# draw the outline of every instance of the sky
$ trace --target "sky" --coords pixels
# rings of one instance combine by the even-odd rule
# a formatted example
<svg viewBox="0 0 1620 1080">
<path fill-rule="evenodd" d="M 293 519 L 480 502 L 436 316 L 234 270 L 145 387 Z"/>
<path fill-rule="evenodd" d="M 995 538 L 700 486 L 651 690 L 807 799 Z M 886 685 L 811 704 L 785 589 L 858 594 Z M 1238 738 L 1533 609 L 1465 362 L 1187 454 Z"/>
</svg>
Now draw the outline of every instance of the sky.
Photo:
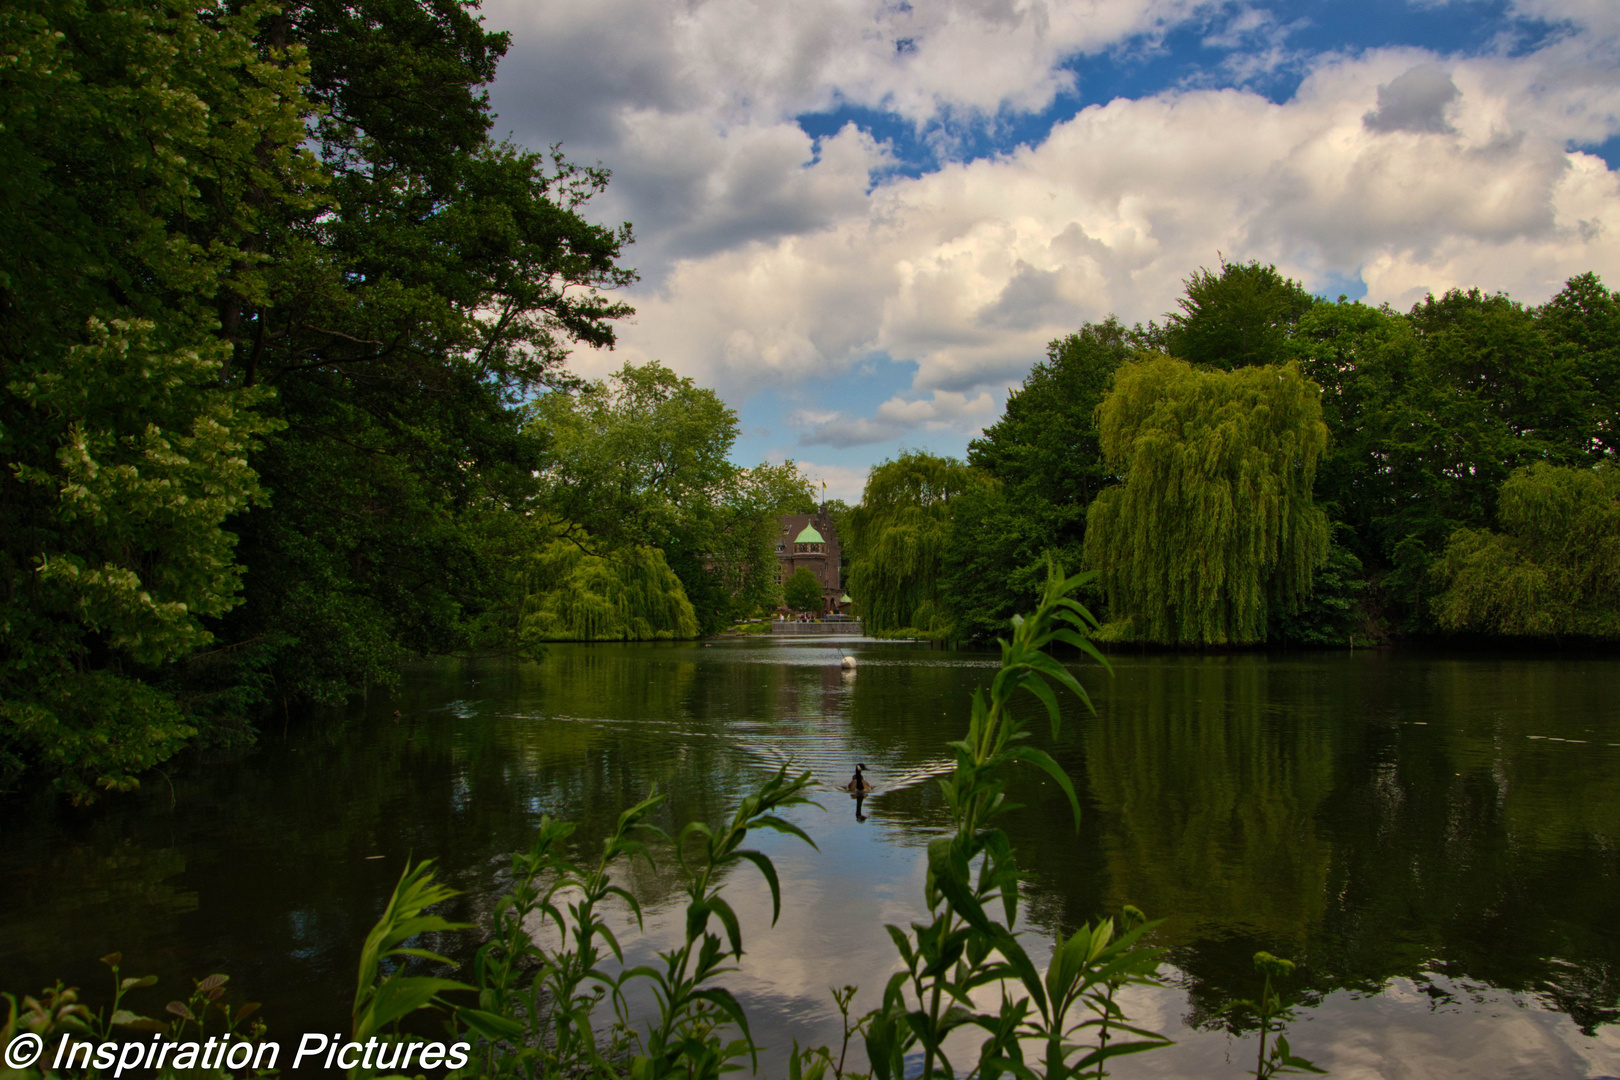
<svg viewBox="0 0 1620 1080">
<path fill-rule="evenodd" d="M 499 134 L 612 170 L 611 184 L 585 211 L 594 220 L 635 229 L 624 259 L 641 277 L 621 298 L 636 306 L 613 351 L 576 350 L 570 368 L 590 378 L 655 359 L 715 390 L 739 413 L 738 464 L 794 459 L 834 497 L 857 500 L 869 466 L 908 448 L 961 456 L 1055 339 L 1112 314 L 1131 324 L 1171 312 L 1187 275 L 1225 260 L 1270 262 L 1317 294 L 1408 308 L 1428 293 L 1473 286 L 1539 304 L 1588 269 L 1620 285 L 1620 0 L 1278 0 L 1274 3 L 1111 0 L 484 0 L 485 21 L 514 39 L 491 90 Z"/>
</svg>

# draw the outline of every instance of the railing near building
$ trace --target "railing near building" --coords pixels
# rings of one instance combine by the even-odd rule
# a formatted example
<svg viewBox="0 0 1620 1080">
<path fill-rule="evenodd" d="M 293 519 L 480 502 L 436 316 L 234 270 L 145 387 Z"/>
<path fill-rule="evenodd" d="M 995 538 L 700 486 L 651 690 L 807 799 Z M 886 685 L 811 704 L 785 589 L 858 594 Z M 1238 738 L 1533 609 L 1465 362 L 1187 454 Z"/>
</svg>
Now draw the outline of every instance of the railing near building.
<svg viewBox="0 0 1620 1080">
<path fill-rule="evenodd" d="M 861 620 L 857 618 L 846 618 L 842 619 L 804 621 L 777 621 L 772 623 L 772 633 L 782 635 L 812 636 L 843 635 L 860 636 L 863 632 Z"/>
</svg>

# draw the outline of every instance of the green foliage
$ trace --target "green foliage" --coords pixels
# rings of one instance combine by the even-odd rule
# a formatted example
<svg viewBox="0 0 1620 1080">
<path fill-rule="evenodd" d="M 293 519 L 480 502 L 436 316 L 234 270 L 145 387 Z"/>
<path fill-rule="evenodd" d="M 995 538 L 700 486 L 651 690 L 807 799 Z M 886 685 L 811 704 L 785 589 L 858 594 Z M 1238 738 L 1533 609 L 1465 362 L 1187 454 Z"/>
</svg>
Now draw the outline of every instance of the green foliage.
<svg viewBox="0 0 1620 1080">
<path fill-rule="evenodd" d="M 523 562 L 524 598 L 519 617 L 518 640 L 527 649 L 546 641 L 583 641 L 688 639 L 698 637 L 698 622 L 680 582 L 657 549 L 638 545 L 627 545 L 604 555 L 592 555 L 570 540 L 557 540 L 529 554 Z"/>
<path fill-rule="evenodd" d="M 993 479 L 970 488 L 953 501 L 951 521 L 942 562 L 940 588 L 951 626 L 960 640 L 986 642 L 1005 632 L 1012 614 L 1029 603 L 1031 597 L 1038 595 L 1041 566 L 1031 560 L 1032 550 L 1045 538 L 1028 527 L 1031 517 L 1016 510 L 1005 485 Z"/>
<path fill-rule="evenodd" d="M 1084 545 L 1088 509 L 1116 475 L 1097 442 L 1096 408 L 1111 372 L 1135 351 L 1151 347 L 1207 370 L 1272 367 L 1297 359 L 1302 374 L 1322 388 L 1322 418 L 1330 434 L 1314 482 L 1314 501 L 1344 526 L 1315 591 L 1297 618 L 1284 604 L 1271 610 L 1269 636 L 1323 645 L 1358 636 L 1381 640 L 1391 628 L 1417 634 L 1435 630 L 1432 570 L 1456 529 L 1485 530 L 1495 522 L 1497 493 L 1511 472 L 1540 461 L 1577 467 L 1614 452 L 1615 416 L 1620 415 L 1620 301 L 1592 274 L 1577 276 L 1544 307 L 1529 310 L 1505 296 L 1464 289 L 1427 299 L 1407 313 L 1350 302 L 1320 303 L 1270 266 L 1222 262 L 1218 271 L 1202 269 L 1187 279 L 1185 294 L 1166 325 L 1123 329 L 1112 319 L 1057 342 L 1008 403 L 1006 414 L 971 446 L 970 461 L 1001 484 L 972 492 L 954 509 L 942 590 L 955 636 L 987 639 L 1037 593 L 1041 557 L 1069 558 Z M 1114 623 L 1110 635 L 1140 636 L 1141 628 Z"/>
<path fill-rule="evenodd" d="M 1005 799 L 1006 771 L 1019 762 L 1043 770 L 1067 797 L 1078 829 L 1081 809 L 1069 778 L 1048 754 L 1028 743 L 1027 721 L 1014 714 L 1013 702 L 1023 690 L 1044 706 L 1056 738 L 1062 717 L 1052 683 L 1074 692 L 1089 709 L 1090 700 L 1074 677 L 1044 651 L 1057 641 L 1072 646 L 1107 666 L 1087 636 L 1097 625 L 1088 611 L 1068 596 L 1084 578 L 1063 579 L 1054 567 L 1035 613 L 1013 620 L 1010 640 L 1001 641 L 1001 665 L 987 692 L 975 691 L 967 738 L 952 742 L 956 767 L 940 784 L 957 829 L 929 843 L 925 894 L 930 917 L 905 929 L 888 926 L 905 966 L 885 987 L 882 1005 L 867 1018 L 865 1040 L 874 1077 L 883 1080 L 908 1076 L 907 1055 L 921 1049 L 923 1078 L 964 1074 L 1060 1077 L 1103 1076 L 1109 1059 L 1166 1045 L 1163 1036 L 1129 1026 L 1114 997 L 1121 987 L 1154 982 L 1160 950 L 1143 947 L 1140 939 L 1153 927 L 1128 908 L 1122 934 L 1110 918 L 1083 927 L 1057 944 L 1045 975 L 1037 971 L 1015 932 L 1020 882 L 1009 838 L 993 821 L 1013 807 Z M 943 1047 L 948 1034 L 969 1025 L 986 1032 L 974 1064 L 950 1062 Z M 999 983 L 1005 988 L 997 1012 L 976 1012 L 970 991 Z M 1025 1044 L 1038 1048 L 1042 1057 L 1026 1063 Z M 1009 983 L 1023 994 L 1015 998 L 1005 991 Z"/>
<path fill-rule="evenodd" d="M 0 691 L 0 773 L 40 760 L 76 800 L 138 784 L 137 773 L 173 755 L 196 730 L 187 704 L 155 684 L 177 661 L 215 639 L 206 623 L 240 603 L 241 571 L 225 521 L 265 496 L 248 454 L 277 425 L 252 411 L 266 402 L 265 391 L 221 385 L 229 347 L 216 336 L 218 304 L 266 287 L 254 236 L 278 214 L 305 211 L 317 176 L 302 143 L 304 57 L 298 49 L 263 53 L 253 40 L 270 7 L 252 3 L 228 14 L 165 3 L 19 4 L 0 15 L 0 152 L 8 163 L 0 184 L 0 407 Z"/>
<path fill-rule="evenodd" d="M 1541 313 L 1528 311 L 1505 296 L 1459 291 L 1426 300 L 1407 315 L 1357 304 L 1317 304 L 1301 319 L 1294 345 L 1305 373 L 1323 387 L 1323 413 L 1332 438 L 1316 484 L 1318 499 L 1353 530 L 1346 544 L 1382 582 L 1381 591 L 1404 629 L 1419 632 L 1431 628 L 1426 572 L 1457 528 L 1486 529 L 1495 521 L 1497 492 L 1511 472 L 1540 460 L 1566 465 L 1591 461 L 1606 437 L 1601 388 L 1620 355 L 1598 344 L 1610 304 L 1600 282 L 1590 275 L 1573 280 Z"/>
<path fill-rule="evenodd" d="M 1582 421 L 1581 429 L 1589 433 L 1596 447 L 1610 456 L 1620 454 L 1620 298 L 1605 288 L 1598 275 L 1589 272 L 1570 279 L 1562 290 L 1535 313 L 1537 325 L 1556 357 L 1574 367 L 1580 381 Z"/>
<path fill-rule="evenodd" d="M 1543 462 L 1516 472 L 1503 484 L 1497 508 L 1501 532 L 1461 528 L 1453 534 L 1433 573 L 1440 590 L 1433 605 L 1443 628 L 1524 637 L 1573 636 L 1620 640 L 1620 468 L 1607 462 L 1595 469 L 1561 468 Z"/>
<path fill-rule="evenodd" d="M 737 617 L 774 604 L 776 562 L 772 546 L 779 514 L 809 509 L 809 483 L 792 463 L 741 470 L 727 459 L 737 433 L 736 414 L 713 392 L 655 362 L 639 367 L 627 365 L 609 379 L 545 395 L 533 407 L 530 431 L 549 442 L 542 474 L 542 503 L 592 550 L 607 552 L 632 543 L 659 548 L 681 581 L 704 634 L 717 632 Z"/>
<path fill-rule="evenodd" d="M 611 345 L 611 321 L 629 311 L 603 294 L 635 278 L 615 261 L 630 233 L 586 223 L 579 207 L 606 184 L 606 173 L 490 141 L 486 84 L 507 44 L 464 5 L 395 0 L 204 9 L 162 1 L 48 4 L 24 1 L 0 14 L 0 146 L 9 164 L 0 184 L 7 211 L 0 223 L 0 592 L 6 634 L 0 657 L 0 773 L 41 760 L 78 799 L 101 787 L 125 788 L 197 732 L 240 730 L 240 716 L 274 697 L 328 701 L 393 677 L 402 658 L 461 647 L 489 612 L 511 606 L 509 563 L 484 557 L 491 516 L 531 510 L 543 441 L 522 429 L 521 400 L 562 380 L 559 364 L 574 341 Z"/>
<path fill-rule="evenodd" d="M 1254 955 L 1255 967 L 1264 977 L 1260 1002 L 1244 1001 L 1239 1004 L 1255 1013 L 1260 1021 L 1260 1035 L 1255 1076 L 1259 1080 L 1268 1080 L 1274 1076 L 1296 1073 L 1326 1073 L 1308 1060 L 1292 1054 L 1286 1036 L 1282 1034 L 1281 1025 L 1293 1018 L 1292 1009 L 1283 1003 L 1280 995 L 1273 987 L 1273 980 L 1290 976 L 1296 967 L 1292 962 L 1261 951 Z M 1273 1023 L 1278 1025 L 1275 1041 L 1267 1053 Z"/>
<path fill-rule="evenodd" d="M 950 535 L 950 521 L 955 499 L 986 480 L 962 461 L 909 450 L 894 460 L 878 463 L 870 471 L 861 503 L 847 515 L 840 538 L 850 561 L 848 588 L 851 596 L 859 603 L 864 626 L 869 632 L 890 633 L 913 629 L 937 635 L 949 634 L 949 622 L 941 602 L 940 578 Z"/>
<path fill-rule="evenodd" d="M 1533 455 L 1565 464 L 1584 459 L 1591 449 L 1587 388 L 1578 363 L 1567 351 L 1556 349 L 1537 325 L 1534 313 L 1503 294 L 1489 295 L 1473 290 L 1451 290 L 1438 300 L 1432 296 L 1412 309 L 1410 319 L 1422 337 L 1431 373 L 1455 396 L 1463 398 L 1476 414 L 1467 418 L 1476 425 L 1494 429 L 1502 441 L 1512 440 L 1513 450 L 1500 455 L 1504 461 L 1519 455 Z"/>
<path fill-rule="evenodd" d="M 505 35 L 486 31 L 470 6 L 401 0 L 366 0 L 338 7 L 299 0 L 265 28 L 264 40 L 302 43 L 310 59 L 309 95 L 318 108 L 309 137 L 329 178 L 330 204 L 284 217 L 261 244 L 277 258 L 266 294 L 221 309 L 220 322 L 233 347 L 231 381 L 277 388 L 275 411 L 288 425 L 255 460 L 275 501 L 241 522 L 249 601 L 226 622 L 233 643 L 276 643 L 242 658 L 221 676 L 247 686 L 260 680 L 284 698 L 336 701 L 373 683 L 391 684 L 403 658 L 460 649 L 487 613 L 510 604 L 511 566 L 484 550 L 488 515 L 530 508 L 543 442 L 522 429 L 524 398 L 563 381 L 561 363 L 572 341 L 611 345 L 613 320 L 629 311 L 604 294 L 635 279 L 616 263 L 629 231 L 590 224 L 580 208 L 607 183 L 607 172 L 490 140 L 491 117 L 484 89 L 508 43 Z"/>
<path fill-rule="evenodd" d="M 1338 540 L 1348 530 L 1339 524 L 1323 562 L 1313 573 L 1311 594 L 1300 602 L 1297 611 L 1275 611 L 1267 639 L 1323 647 L 1372 644 L 1372 639 L 1365 636 L 1358 613 L 1358 601 L 1365 588 L 1362 561 Z"/>
<path fill-rule="evenodd" d="M 783 585 L 783 594 L 784 604 L 792 611 L 820 611 L 823 607 L 823 589 L 820 581 L 809 568 L 800 567 Z"/>
<path fill-rule="evenodd" d="M 741 801 L 728 826 L 716 830 L 700 822 L 687 823 L 672 844 L 687 896 L 682 944 L 658 956 L 661 963 L 608 971 L 608 954 L 622 966 L 625 954 L 601 913 L 609 900 L 623 901 L 640 925 L 641 903 L 612 876 L 621 864 L 652 857 L 648 842 L 669 837 L 646 819 L 664 800 L 655 793 L 622 813 L 596 865 L 584 870 L 569 858 L 565 846 L 574 826 L 543 818 L 532 849 L 513 857 L 514 888 L 497 904 L 494 933 L 477 954 L 474 967 L 479 986 L 479 1011 L 459 1010 L 458 1015 L 481 1039 L 482 1072 L 489 1075 L 554 1077 L 592 1075 L 639 1080 L 673 1077 L 712 1080 L 749 1059 L 757 1065 L 757 1052 L 741 1005 L 717 980 L 744 951 L 739 919 L 721 893 L 721 879 L 730 869 L 749 862 L 762 874 L 772 896 L 773 924 L 780 913 L 780 887 L 775 867 L 763 853 L 743 846 L 751 831 L 783 832 L 815 845 L 799 828 L 778 816 L 779 811 L 808 803 L 809 773 L 790 779 L 783 770 Z M 628 1012 L 628 993 L 637 983 L 652 990 L 658 1015 L 640 1024 Z M 535 921 L 555 927 L 560 944 L 552 949 L 536 943 Z M 598 1024 L 598 1009 L 606 1002 L 613 1012 L 612 1025 Z M 734 1025 L 742 1038 L 724 1037 L 725 1025 Z"/>
<path fill-rule="evenodd" d="M 1326 515 L 1311 503 L 1315 467 L 1327 441 L 1316 387 L 1292 365 L 1221 372 L 1200 371 L 1167 356 L 1140 360 L 1121 368 L 1098 414 L 1103 452 L 1125 481 L 1101 494 L 1089 510 L 1086 557 L 1100 569 L 1116 633 L 1123 638 L 1175 644 L 1239 644 L 1263 641 L 1270 612 L 1293 610 L 1310 591 L 1313 571 L 1327 555 L 1329 532 Z"/>
<path fill-rule="evenodd" d="M 968 462 L 998 482 L 970 487 L 955 503 L 944 561 L 942 592 L 957 634 L 966 639 L 988 641 L 1003 633 L 1011 616 L 1034 605 L 1042 590 L 1047 559 L 1073 565 L 1081 561 L 1087 508 L 1101 490 L 1115 479 L 1102 457 L 1094 416 L 1115 371 L 1130 353 L 1130 335 L 1112 318 L 1050 343 L 1046 360 L 1035 365 L 1022 387 L 1010 394 L 1004 416 L 970 444 Z"/>
<path fill-rule="evenodd" d="M 0 1048 L 8 1047 L 16 1035 L 36 1034 L 47 1048 L 38 1063 L 27 1069 L 0 1068 L 0 1075 L 10 1080 L 32 1080 L 58 1075 L 39 1063 L 55 1060 L 55 1045 L 63 1038 L 73 1039 L 74 1048 L 117 1041 L 120 1054 L 143 1035 L 162 1036 L 169 1042 L 208 1040 L 209 1049 L 218 1044 L 261 1043 L 268 1031 L 261 1018 L 254 1018 L 260 1007 L 258 1003 L 233 1004 L 225 999 L 229 976 L 217 973 L 195 981 L 187 1000 L 172 1000 L 163 1008 L 163 1020 L 141 1015 L 124 1005 L 129 993 L 156 985 L 157 976 L 127 977 L 121 974 L 122 954 L 115 952 L 100 958 L 112 973 L 111 1006 L 93 1013 L 80 999 L 79 989 L 59 982 L 37 996 L 24 996 L 20 1004 L 13 994 L 1 994 L 9 1006 L 6 1021 L 0 1028 Z M 189 1062 L 183 1050 L 171 1058 L 165 1054 L 154 1074 L 167 1080 L 179 1076 L 209 1075 L 227 1078 L 232 1075 L 221 1065 L 208 1070 L 198 1069 L 194 1050 Z M 92 1063 L 80 1075 L 93 1078 L 105 1074 Z M 121 1060 L 114 1075 L 131 1067 L 131 1061 Z"/>
<path fill-rule="evenodd" d="M 1185 280 L 1185 296 L 1178 301 L 1183 313 L 1169 316 L 1165 330 L 1163 350 L 1192 364 L 1227 370 L 1249 365 L 1275 364 L 1287 358 L 1288 341 L 1301 317 L 1318 301 L 1298 283 L 1279 274 L 1274 265 L 1261 266 L 1258 262 L 1230 263 L 1222 259 L 1219 275 L 1204 267 Z"/>
<path fill-rule="evenodd" d="M 439 995 L 447 991 L 472 989 L 464 984 L 439 977 L 404 974 L 403 962 L 411 958 L 450 965 L 448 958 L 408 943 L 424 934 L 453 932 L 470 928 L 470 924 L 450 922 L 437 915 L 424 913 L 426 909 L 459 894 L 434 880 L 431 860 L 407 865 L 379 920 L 371 929 L 362 948 L 352 1011 L 352 1039 L 362 1042 L 380 1034 L 412 1012 L 442 1003 Z"/>
</svg>

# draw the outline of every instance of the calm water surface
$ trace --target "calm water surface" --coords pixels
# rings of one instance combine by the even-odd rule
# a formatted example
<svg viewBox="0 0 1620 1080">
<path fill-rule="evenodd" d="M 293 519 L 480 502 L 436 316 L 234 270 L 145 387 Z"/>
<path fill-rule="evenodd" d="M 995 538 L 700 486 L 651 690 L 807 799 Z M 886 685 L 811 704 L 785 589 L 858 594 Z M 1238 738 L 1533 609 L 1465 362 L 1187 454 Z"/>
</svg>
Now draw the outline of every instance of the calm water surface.
<svg viewBox="0 0 1620 1080">
<path fill-rule="evenodd" d="M 833 642 L 736 640 L 707 644 L 556 646 L 538 663 L 439 663 L 412 670 L 399 694 L 271 730 L 249 754 L 195 763 L 85 812 L 36 796 L 7 804 L 0 856 L 0 989 L 34 990 L 59 976 L 98 992 L 106 976 L 94 958 L 121 948 L 128 972 L 160 974 L 151 1009 L 213 970 L 264 1007 L 274 1035 L 346 1030 L 356 952 L 408 856 L 438 856 L 465 919 L 486 919 L 508 852 L 524 847 L 542 813 L 578 821 L 587 846 L 652 784 L 668 795 L 662 824 L 728 817 L 738 795 L 787 762 L 826 779 L 825 809 L 795 812 L 821 849 L 761 836 L 784 879 L 784 917 L 771 929 L 768 892 L 751 869 L 734 877 L 727 895 L 743 920 L 749 954 L 731 984 L 748 1007 L 773 1075 L 787 1042 L 835 1042 L 839 1030 L 827 987 L 858 983 L 867 1009 L 898 962 L 883 927 L 919 915 L 924 845 L 948 823 L 934 778 L 948 767 L 943 743 L 965 729 L 967 695 L 994 672 L 993 656 L 879 642 L 836 643 L 860 658 L 857 674 L 842 673 Z M 1302 656 L 1116 657 L 1114 677 L 1079 668 L 1099 707 L 1094 718 L 1073 707 L 1054 753 L 1079 788 L 1086 813 L 1079 834 L 1056 786 L 1030 775 L 1014 786 L 1023 808 L 1008 819 L 1028 880 L 1026 927 L 1039 940 L 1132 902 L 1164 923 L 1171 986 L 1131 996 L 1132 1019 L 1175 1037 L 1175 1048 L 1122 1061 L 1118 1076 L 1241 1076 L 1255 1041 L 1231 1006 L 1260 989 L 1249 957 L 1262 948 L 1300 961 L 1294 1047 L 1339 1077 L 1620 1077 L 1620 660 L 1480 659 L 1362 652 Z M 674 883 L 661 873 L 637 870 L 635 886 L 653 910 L 636 959 L 673 941 Z M 880 787 L 859 818 L 839 786 L 860 760 Z M 465 957 L 471 943 L 438 942 Z"/>
</svg>

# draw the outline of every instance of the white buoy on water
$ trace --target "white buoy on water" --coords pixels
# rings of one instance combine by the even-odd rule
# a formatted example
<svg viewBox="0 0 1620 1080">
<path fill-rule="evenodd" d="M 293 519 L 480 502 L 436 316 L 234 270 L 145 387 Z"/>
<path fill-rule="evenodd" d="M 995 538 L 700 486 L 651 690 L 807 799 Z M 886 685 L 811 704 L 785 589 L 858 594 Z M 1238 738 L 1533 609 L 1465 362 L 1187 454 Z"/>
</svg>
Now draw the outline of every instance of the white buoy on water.
<svg viewBox="0 0 1620 1080">
<path fill-rule="evenodd" d="M 841 665 L 842 669 L 847 670 L 853 670 L 856 666 L 856 662 L 854 658 L 846 655 L 842 658 Z"/>
</svg>

